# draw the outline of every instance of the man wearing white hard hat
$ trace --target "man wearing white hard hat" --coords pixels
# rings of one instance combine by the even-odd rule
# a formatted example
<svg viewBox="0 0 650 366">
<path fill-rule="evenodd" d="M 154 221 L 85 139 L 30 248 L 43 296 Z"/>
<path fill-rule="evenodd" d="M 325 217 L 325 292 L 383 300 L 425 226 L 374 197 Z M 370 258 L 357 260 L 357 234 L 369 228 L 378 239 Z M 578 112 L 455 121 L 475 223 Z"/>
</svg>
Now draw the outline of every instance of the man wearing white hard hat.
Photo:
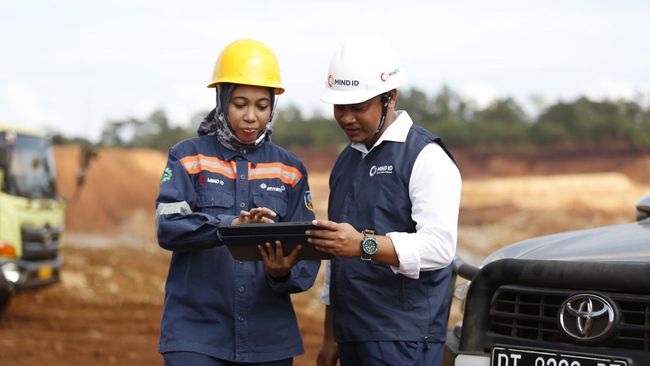
<svg viewBox="0 0 650 366">
<path fill-rule="evenodd" d="M 351 142 L 339 156 L 330 176 L 329 221 L 314 221 L 320 229 L 309 231 L 310 241 L 317 249 L 336 255 L 327 268 L 322 300 L 326 305 L 324 342 L 317 361 L 319 365 L 335 365 L 338 358 L 341 365 L 440 365 L 448 320 L 448 291 L 452 273 L 451 264 L 455 254 L 461 187 L 460 173 L 451 154 L 438 136 L 413 123 L 407 112 L 395 110 L 399 87 L 405 83 L 405 72 L 393 49 L 381 38 L 357 37 L 349 40 L 336 52 L 331 61 L 322 100 L 333 105 L 334 117 Z"/>
</svg>

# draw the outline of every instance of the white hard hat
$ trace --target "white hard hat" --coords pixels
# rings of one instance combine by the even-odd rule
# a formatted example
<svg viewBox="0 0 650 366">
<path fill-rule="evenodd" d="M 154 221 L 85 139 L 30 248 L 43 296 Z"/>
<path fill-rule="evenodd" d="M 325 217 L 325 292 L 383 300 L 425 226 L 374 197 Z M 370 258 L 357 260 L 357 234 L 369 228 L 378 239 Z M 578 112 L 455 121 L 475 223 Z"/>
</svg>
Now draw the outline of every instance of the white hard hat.
<svg viewBox="0 0 650 366">
<path fill-rule="evenodd" d="M 394 50 L 389 44 L 379 37 L 355 37 L 348 39 L 335 54 L 331 60 L 324 91 L 321 96 L 321 101 L 332 104 L 354 104 L 366 101 L 378 95 L 396 88 L 404 83 L 406 79 L 404 71 Z"/>
</svg>

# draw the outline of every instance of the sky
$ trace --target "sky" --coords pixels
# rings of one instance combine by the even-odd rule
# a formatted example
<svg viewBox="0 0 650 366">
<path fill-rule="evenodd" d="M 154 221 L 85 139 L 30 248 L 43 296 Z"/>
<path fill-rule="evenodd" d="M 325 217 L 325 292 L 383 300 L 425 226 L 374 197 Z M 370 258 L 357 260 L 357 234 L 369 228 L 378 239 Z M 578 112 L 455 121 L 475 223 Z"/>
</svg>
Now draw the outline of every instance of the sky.
<svg viewBox="0 0 650 366">
<path fill-rule="evenodd" d="M 237 38 L 255 38 L 269 45 L 279 58 L 285 92 L 279 99 L 279 106 L 297 105 L 307 116 L 317 111 L 331 114 L 331 107 L 319 101 L 331 56 L 347 37 L 357 35 L 380 35 L 396 48 L 408 79 L 407 87 L 415 87 L 433 96 L 445 85 L 483 108 L 496 98 L 513 97 L 533 116 L 543 106 L 560 100 L 569 101 L 583 95 L 598 100 L 624 98 L 650 106 L 650 2 L 645 0 L 565 1 L 492 0 L 488 1 L 362 0 L 218 0 L 95 0 L 0 0 L 0 124 L 34 128 L 97 141 L 107 121 L 134 118 L 144 119 L 156 110 L 163 109 L 173 125 L 189 125 L 198 112 L 211 109 L 214 103 L 214 89 L 208 89 L 214 63 L 223 47 Z"/>
</svg>

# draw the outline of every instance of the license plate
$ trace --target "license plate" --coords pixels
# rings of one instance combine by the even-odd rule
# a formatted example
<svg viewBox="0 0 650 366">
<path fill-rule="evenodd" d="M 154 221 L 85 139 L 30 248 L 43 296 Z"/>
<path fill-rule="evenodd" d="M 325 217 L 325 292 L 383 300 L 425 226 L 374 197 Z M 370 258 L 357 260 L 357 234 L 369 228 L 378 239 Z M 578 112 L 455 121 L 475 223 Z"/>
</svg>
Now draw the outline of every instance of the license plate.
<svg viewBox="0 0 650 366">
<path fill-rule="evenodd" d="M 43 266 L 38 269 L 38 271 L 37 275 L 39 280 L 47 280 L 51 278 L 53 273 L 53 270 L 51 266 Z"/>
<path fill-rule="evenodd" d="M 619 359 L 603 357 L 595 357 L 562 352 L 519 349 L 512 348 L 494 347 L 492 353 L 491 366 L 627 366 L 627 361 Z"/>
</svg>

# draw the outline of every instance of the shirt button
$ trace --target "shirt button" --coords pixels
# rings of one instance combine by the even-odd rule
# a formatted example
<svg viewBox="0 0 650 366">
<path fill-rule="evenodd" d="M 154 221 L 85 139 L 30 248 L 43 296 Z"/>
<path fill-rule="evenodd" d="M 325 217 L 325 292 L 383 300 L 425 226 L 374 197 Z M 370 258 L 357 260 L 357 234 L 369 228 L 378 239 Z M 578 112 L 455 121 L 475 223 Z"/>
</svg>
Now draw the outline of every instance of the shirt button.
<svg viewBox="0 0 650 366">
<path fill-rule="evenodd" d="M 245 287 L 244 286 L 240 286 L 238 289 L 239 292 L 242 293 L 245 291 Z"/>
<path fill-rule="evenodd" d="M 243 208 L 247 205 L 243 202 L 240 202 L 239 206 L 242 208 Z"/>
<path fill-rule="evenodd" d="M 240 321 L 244 321 L 244 317 L 240 315 L 239 317 L 238 315 L 238 320 Z"/>
<path fill-rule="evenodd" d="M 246 176 L 244 175 L 240 175 L 240 179 L 243 180 L 247 179 L 246 178 Z"/>
</svg>

